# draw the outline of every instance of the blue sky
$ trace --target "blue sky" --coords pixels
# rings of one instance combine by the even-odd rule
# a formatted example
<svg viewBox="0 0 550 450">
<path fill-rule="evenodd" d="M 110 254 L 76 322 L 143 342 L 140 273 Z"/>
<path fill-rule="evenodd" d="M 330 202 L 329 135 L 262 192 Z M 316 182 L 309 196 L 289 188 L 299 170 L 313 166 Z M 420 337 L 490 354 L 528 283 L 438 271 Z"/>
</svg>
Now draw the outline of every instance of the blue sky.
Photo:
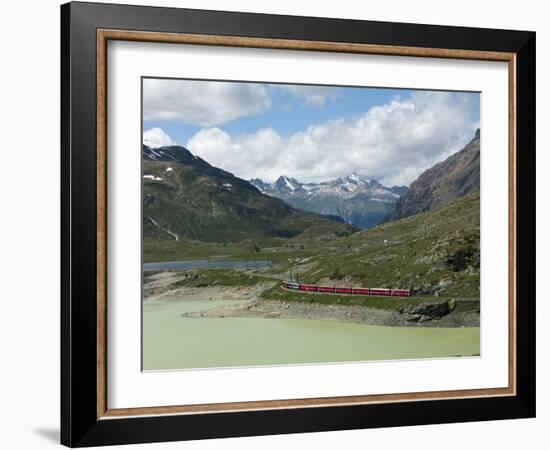
<svg viewBox="0 0 550 450">
<path fill-rule="evenodd" d="M 187 80 L 145 79 L 143 95 L 145 142 L 155 146 L 172 143 L 185 146 L 212 164 L 234 173 L 243 178 L 259 177 L 271 181 L 282 174 L 293 176 L 301 181 L 319 181 L 349 174 L 354 171 L 365 177 L 378 179 L 388 184 L 409 184 L 425 169 L 462 148 L 471 138 L 480 121 L 480 97 L 479 93 L 445 92 L 357 87 L 329 87 Z"/>
</svg>

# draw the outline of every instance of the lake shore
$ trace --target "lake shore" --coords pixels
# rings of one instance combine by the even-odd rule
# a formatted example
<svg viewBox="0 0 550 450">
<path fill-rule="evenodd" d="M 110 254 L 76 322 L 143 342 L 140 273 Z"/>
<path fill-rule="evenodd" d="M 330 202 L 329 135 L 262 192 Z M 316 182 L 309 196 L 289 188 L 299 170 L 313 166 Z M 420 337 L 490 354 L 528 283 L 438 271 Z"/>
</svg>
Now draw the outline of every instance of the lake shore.
<svg viewBox="0 0 550 450">
<path fill-rule="evenodd" d="M 422 321 L 412 320 L 410 314 L 402 313 L 397 310 L 385 310 L 356 305 L 332 305 L 296 302 L 282 302 L 274 300 L 251 299 L 237 305 L 233 304 L 202 311 L 183 314 L 183 317 L 196 318 L 216 318 L 239 317 L 267 318 L 324 320 L 381 326 L 404 327 L 431 327 L 442 328 L 479 327 L 479 313 L 471 311 L 453 311 L 441 317 L 426 318 Z"/>
<path fill-rule="evenodd" d="M 434 300 L 423 302 L 418 305 L 384 309 L 370 307 L 363 305 L 325 304 L 303 301 L 285 301 L 260 298 L 261 294 L 275 285 L 274 281 L 265 281 L 252 286 L 177 286 L 181 275 L 174 272 L 164 272 L 148 277 L 144 287 L 144 300 L 148 303 L 182 301 L 213 301 L 228 300 L 232 303 L 203 311 L 192 312 L 182 315 L 189 318 L 267 318 L 324 320 L 381 326 L 447 328 L 480 327 L 479 302 L 468 301 L 466 309 L 459 301 Z M 237 304 L 234 300 L 243 300 Z"/>
</svg>

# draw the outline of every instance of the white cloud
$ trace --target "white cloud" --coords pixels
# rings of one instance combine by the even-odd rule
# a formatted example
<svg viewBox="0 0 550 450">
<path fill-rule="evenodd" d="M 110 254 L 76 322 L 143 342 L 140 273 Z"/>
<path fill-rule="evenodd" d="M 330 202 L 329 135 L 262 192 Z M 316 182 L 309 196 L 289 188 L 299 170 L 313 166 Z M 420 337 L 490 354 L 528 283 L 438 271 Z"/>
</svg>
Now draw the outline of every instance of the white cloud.
<svg viewBox="0 0 550 450">
<path fill-rule="evenodd" d="M 264 175 L 269 172 L 269 166 L 277 159 L 275 155 L 284 144 L 284 140 L 274 131 L 270 128 L 258 130 L 255 134 L 242 135 L 233 139 L 228 133 L 218 128 L 200 129 L 188 142 L 186 147 L 191 151 L 215 166 L 231 172 L 246 179 L 254 177 L 257 170 Z M 280 168 L 282 161 L 277 163 Z"/>
<path fill-rule="evenodd" d="M 330 87 L 318 86 L 285 85 L 280 85 L 279 88 L 284 91 L 288 92 L 294 96 L 302 99 L 304 103 L 310 106 L 320 107 L 324 106 L 328 98 L 332 100 L 336 99 L 335 88 Z"/>
<path fill-rule="evenodd" d="M 258 177 L 271 182 L 283 173 L 302 181 L 320 181 L 346 175 L 354 171 L 366 177 L 374 178 L 388 185 L 409 184 L 425 170 L 460 149 L 471 140 L 478 124 L 471 122 L 472 102 L 455 94 L 442 92 L 415 92 L 411 97 L 403 100 L 398 98 L 386 104 L 372 108 L 362 115 L 353 119 L 338 119 L 311 126 L 288 137 L 282 137 L 269 127 L 250 134 L 232 136 L 218 128 L 208 128 L 200 130 L 186 143 L 189 149 L 212 164 L 245 179 Z"/>
<path fill-rule="evenodd" d="M 217 126 L 242 117 L 258 114 L 270 107 L 271 103 L 266 87 L 259 84 L 243 83 L 211 82 L 188 80 L 144 79 L 143 84 L 143 114 L 144 120 L 161 120 L 178 121 L 205 127 Z"/>
<path fill-rule="evenodd" d="M 176 143 L 173 139 L 164 132 L 161 128 L 156 127 L 143 132 L 143 144 L 144 144 L 152 148 L 156 148 L 164 146 L 175 145 Z"/>
</svg>

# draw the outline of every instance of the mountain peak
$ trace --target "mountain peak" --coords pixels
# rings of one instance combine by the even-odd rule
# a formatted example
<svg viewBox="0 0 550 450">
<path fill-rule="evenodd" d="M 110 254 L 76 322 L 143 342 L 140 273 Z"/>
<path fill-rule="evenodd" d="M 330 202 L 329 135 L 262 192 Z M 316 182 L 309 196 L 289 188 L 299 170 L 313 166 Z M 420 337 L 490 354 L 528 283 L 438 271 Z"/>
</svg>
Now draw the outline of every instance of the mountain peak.
<svg viewBox="0 0 550 450">
<path fill-rule="evenodd" d="M 142 158 L 146 160 L 159 161 L 172 161 L 187 162 L 191 160 L 199 160 L 199 158 L 193 155 L 189 150 L 184 147 L 176 145 L 159 147 L 152 148 L 144 144 L 142 148 Z"/>
<path fill-rule="evenodd" d="M 349 175 L 346 178 L 347 181 L 353 183 L 357 185 L 367 185 L 371 184 L 374 180 L 361 177 L 354 171 Z"/>
<path fill-rule="evenodd" d="M 285 175 L 281 175 L 276 181 L 274 184 L 278 189 L 294 191 L 296 189 L 300 187 L 300 183 L 296 180 L 293 178 L 289 177 Z"/>
<path fill-rule="evenodd" d="M 373 186 L 379 184 L 373 180 L 367 180 L 360 177 L 355 171 L 348 175 L 344 178 L 340 177 L 333 182 L 341 189 L 346 192 L 352 193 L 358 189 L 363 187 Z"/>
<path fill-rule="evenodd" d="M 480 139 L 480 130 L 478 127 L 475 133 L 474 139 Z"/>
</svg>

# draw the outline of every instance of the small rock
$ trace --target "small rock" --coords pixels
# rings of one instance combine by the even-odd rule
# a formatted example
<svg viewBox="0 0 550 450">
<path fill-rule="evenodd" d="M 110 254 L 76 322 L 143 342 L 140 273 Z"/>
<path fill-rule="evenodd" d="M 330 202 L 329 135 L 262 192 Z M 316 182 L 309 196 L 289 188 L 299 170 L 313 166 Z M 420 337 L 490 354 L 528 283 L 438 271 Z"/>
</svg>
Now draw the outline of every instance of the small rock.
<svg viewBox="0 0 550 450">
<path fill-rule="evenodd" d="M 412 322 L 418 322 L 421 318 L 422 316 L 418 314 L 413 314 L 415 315 L 408 315 L 406 318 L 407 321 Z"/>
</svg>

